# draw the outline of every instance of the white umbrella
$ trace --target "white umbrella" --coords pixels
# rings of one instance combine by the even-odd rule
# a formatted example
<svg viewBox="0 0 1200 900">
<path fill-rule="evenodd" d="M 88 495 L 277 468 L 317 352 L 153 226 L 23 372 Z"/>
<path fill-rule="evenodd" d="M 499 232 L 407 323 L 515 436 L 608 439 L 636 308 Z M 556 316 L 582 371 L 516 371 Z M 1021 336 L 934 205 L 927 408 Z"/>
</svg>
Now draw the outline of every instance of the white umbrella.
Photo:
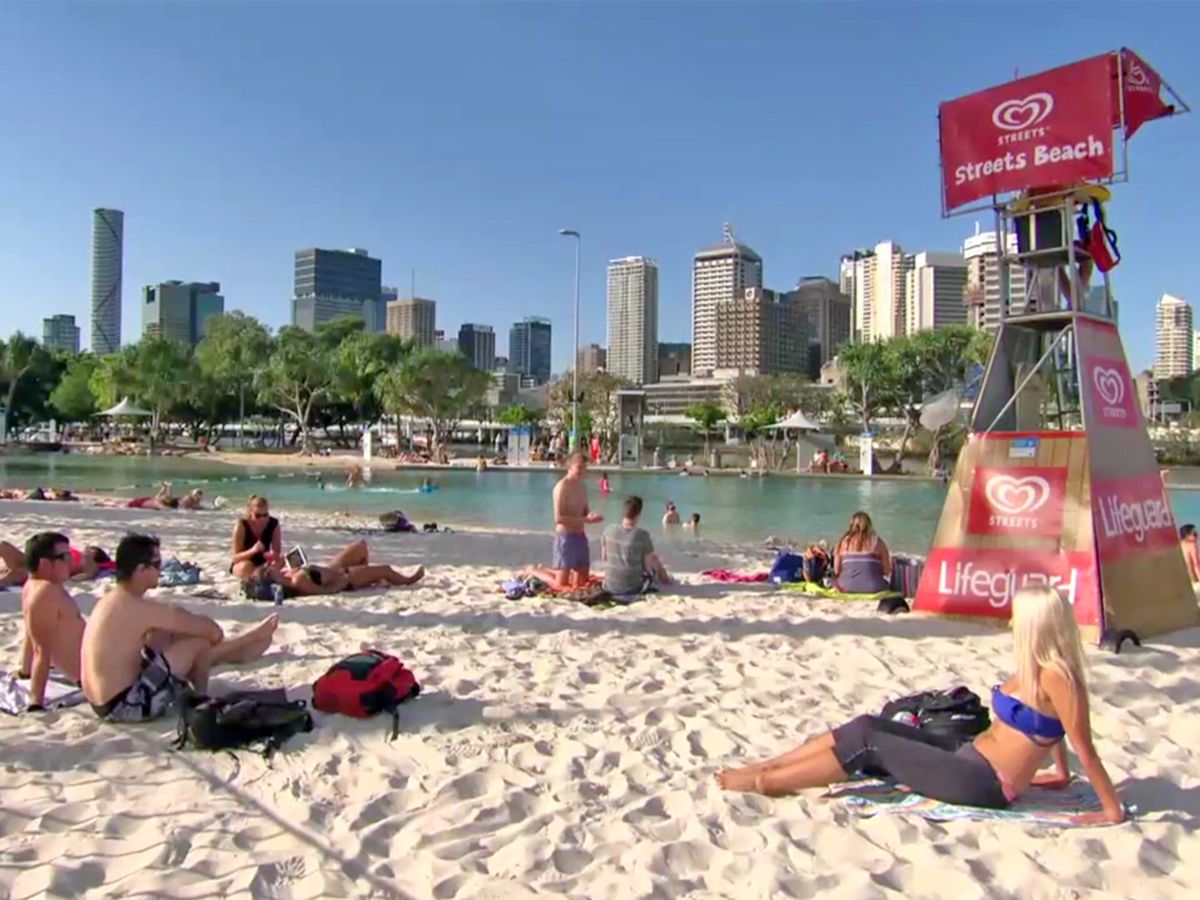
<svg viewBox="0 0 1200 900">
<path fill-rule="evenodd" d="M 135 406 L 128 397 L 124 397 L 119 403 L 107 410 L 97 413 L 101 416 L 114 417 L 122 416 L 135 417 L 152 417 L 153 413 Z"/>
<path fill-rule="evenodd" d="M 821 430 L 820 426 L 812 422 L 802 411 L 799 410 L 780 422 L 765 427 L 770 429 L 783 430 L 796 430 L 817 431 Z"/>
</svg>

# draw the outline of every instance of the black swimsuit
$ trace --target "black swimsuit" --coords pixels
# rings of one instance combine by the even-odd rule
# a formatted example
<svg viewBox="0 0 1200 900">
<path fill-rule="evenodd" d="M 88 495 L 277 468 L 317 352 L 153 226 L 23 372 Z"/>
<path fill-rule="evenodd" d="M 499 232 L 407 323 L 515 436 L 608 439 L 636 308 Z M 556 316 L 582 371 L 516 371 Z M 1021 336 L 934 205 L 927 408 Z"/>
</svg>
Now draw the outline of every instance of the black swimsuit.
<svg viewBox="0 0 1200 900">
<path fill-rule="evenodd" d="M 278 519 L 272 517 L 268 517 L 267 525 L 263 530 L 261 537 L 255 538 L 248 521 L 244 519 L 239 520 L 243 530 L 242 545 L 239 552 L 243 552 L 252 548 L 256 542 L 260 542 L 266 547 L 270 549 L 275 532 L 279 525 Z M 267 560 L 265 553 L 260 552 L 249 558 L 249 562 L 256 567 L 260 567 L 266 564 Z M 231 564 L 230 571 L 232 572 L 233 564 Z"/>
</svg>

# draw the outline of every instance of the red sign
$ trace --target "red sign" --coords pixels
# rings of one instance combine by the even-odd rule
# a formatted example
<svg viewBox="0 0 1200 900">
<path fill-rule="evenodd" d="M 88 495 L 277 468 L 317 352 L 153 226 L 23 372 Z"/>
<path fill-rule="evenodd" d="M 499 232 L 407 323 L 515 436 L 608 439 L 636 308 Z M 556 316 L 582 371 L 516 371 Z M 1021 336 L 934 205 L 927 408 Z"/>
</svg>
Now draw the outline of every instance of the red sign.
<svg viewBox="0 0 1200 900">
<path fill-rule="evenodd" d="M 1036 187 L 1107 178 L 1113 174 L 1113 94 L 1110 88 L 1112 55 L 1106 54 L 1034 75 L 942 104 L 939 112 L 941 156 L 945 208 L 950 209 L 989 195 Z"/>
<path fill-rule="evenodd" d="M 1084 368 L 1084 393 L 1089 398 L 1091 413 L 1089 426 L 1103 425 L 1111 427 L 1134 428 L 1141 424 L 1136 403 L 1136 391 L 1129 377 L 1128 368 L 1123 360 L 1097 356 L 1088 356 Z"/>
<path fill-rule="evenodd" d="M 969 505 L 967 532 L 973 534 L 996 534 L 1023 535 L 1058 538 L 1061 534 L 1063 510 L 1067 478 L 1067 468 L 1026 467 L 992 468 L 979 467 L 975 470 Z"/>
<path fill-rule="evenodd" d="M 1179 539 L 1171 506 L 1164 493 L 1161 476 L 1155 472 L 1129 478 L 1105 481 L 1093 481 L 1091 486 L 1094 528 L 1101 560 L 1106 563 L 1137 553 L 1162 550 L 1178 546 Z"/>
<path fill-rule="evenodd" d="M 1175 111 L 1174 106 L 1163 102 L 1161 98 L 1162 80 L 1156 71 L 1130 50 L 1123 48 L 1120 52 L 1120 70 L 1126 140 L 1148 121 L 1172 115 Z M 1113 71 L 1113 84 L 1115 90 L 1117 72 Z M 1114 110 L 1119 112 L 1120 108 L 1114 99 Z"/>
<path fill-rule="evenodd" d="M 1087 552 L 1041 551 L 1019 549 L 933 548 L 930 553 L 913 608 L 927 612 L 940 612 L 954 615 L 1005 618 L 1010 618 L 1012 597 L 1023 587 L 1050 584 L 1061 590 L 1074 607 L 1076 621 L 1081 625 L 1094 625 L 1100 622 L 1098 581 L 1094 555 Z"/>
</svg>

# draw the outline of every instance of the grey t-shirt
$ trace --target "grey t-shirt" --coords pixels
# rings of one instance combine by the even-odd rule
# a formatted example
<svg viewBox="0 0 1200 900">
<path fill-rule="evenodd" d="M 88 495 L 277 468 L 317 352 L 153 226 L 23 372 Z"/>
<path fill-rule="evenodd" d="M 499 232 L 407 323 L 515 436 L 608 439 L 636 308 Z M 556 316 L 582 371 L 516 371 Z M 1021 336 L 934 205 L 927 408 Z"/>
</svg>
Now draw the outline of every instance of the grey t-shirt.
<svg viewBox="0 0 1200 900">
<path fill-rule="evenodd" d="M 604 588 L 614 594 L 628 594 L 641 592 L 646 570 L 645 559 L 655 551 L 649 532 L 641 528 L 626 528 L 621 522 L 609 526 L 604 532 L 602 539 L 602 552 L 606 561 Z"/>
</svg>

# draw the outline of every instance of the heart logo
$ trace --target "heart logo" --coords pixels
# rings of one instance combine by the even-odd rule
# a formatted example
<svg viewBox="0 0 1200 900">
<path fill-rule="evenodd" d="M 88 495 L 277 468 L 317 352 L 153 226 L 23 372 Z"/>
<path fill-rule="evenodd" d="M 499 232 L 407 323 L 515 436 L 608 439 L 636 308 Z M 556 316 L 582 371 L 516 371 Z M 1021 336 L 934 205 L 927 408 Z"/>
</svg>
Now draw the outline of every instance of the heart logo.
<svg viewBox="0 0 1200 900">
<path fill-rule="evenodd" d="M 1093 383 L 1102 400 L 1108 405 L 1113 406 L 1119 405 L 1123 400 L 1125 395 L 1125 383 L 1119 371 L 1115 369 L 1097 366 L 1093 370 Z"/>
<path fill-rule="evenodd" d="M 1137 62 L 1127 61 L 1125 73 L 1125 80 L 1127 84 L 1136 87 L 1148 86 L 1149 80 L 1144 70 Z"/>
<path fill-rule="evenodd" d="M 1050 486 L 1047 480 L 1039 476 L 1016 477 L 1004 475 L 995 475 L 987 483 L 985 493 L 990 505 L 1000 512 L 1009 515 L 1016 515 L 1033 512 L 1042 507 L 1050 497 Z"/>
<path fill-rule="evenodd" d="M 992 114 L 992 120 L 997 127 L 1007 131 L 1017 131 L 1026 129 L 1038 124 L 1049 116 L 1054 106 L 1054 99 L 1049 93 L 1039 92 L 1025 98 L 1005 101 L 995 107 Z"/>
</svg>

